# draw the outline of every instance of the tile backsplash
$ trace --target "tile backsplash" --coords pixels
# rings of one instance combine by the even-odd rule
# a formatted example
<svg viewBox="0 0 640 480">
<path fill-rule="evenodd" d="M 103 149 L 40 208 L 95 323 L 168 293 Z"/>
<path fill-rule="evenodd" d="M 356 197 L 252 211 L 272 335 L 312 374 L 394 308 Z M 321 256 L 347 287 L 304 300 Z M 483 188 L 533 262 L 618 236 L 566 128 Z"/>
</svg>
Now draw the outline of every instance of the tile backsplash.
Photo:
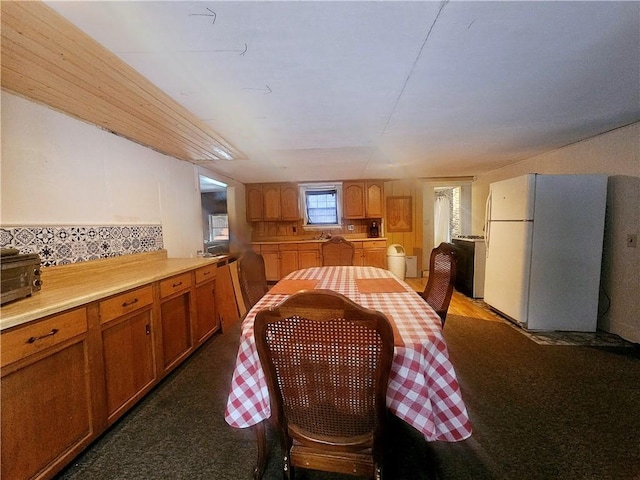
<svg viewBox="0 0 640 480">
<path fill-rule="evenodd" d="M 163 246 L 162 225 L 117 225 L 115 226 L 31 226 L 0 227 L 0 248 L 16 247 L 22 254 L 35 253 L 40 255 L 42 266 L 62 265 L 116 256 L 160 250 Z"/>
</svg>

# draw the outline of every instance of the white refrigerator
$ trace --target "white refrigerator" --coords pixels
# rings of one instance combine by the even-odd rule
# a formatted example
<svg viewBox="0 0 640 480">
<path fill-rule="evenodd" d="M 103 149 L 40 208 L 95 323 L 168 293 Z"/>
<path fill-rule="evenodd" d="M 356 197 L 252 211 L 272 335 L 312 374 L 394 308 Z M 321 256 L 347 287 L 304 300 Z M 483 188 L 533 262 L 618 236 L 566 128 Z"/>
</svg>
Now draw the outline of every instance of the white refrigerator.
<svg viewBox="0 0 640 480">
<path fill-rule="evenodd" d="M 484 302 L 528 330 L 548 330 L 594 332 L 597 327 L 598 304 L 605 217 L 607 182 L 607 175 L 551 175 L 529 174 L 491 184 L 486 206 L 485 240 L 486 244 L 486 267 L 484 293 Z"/>
</svg>

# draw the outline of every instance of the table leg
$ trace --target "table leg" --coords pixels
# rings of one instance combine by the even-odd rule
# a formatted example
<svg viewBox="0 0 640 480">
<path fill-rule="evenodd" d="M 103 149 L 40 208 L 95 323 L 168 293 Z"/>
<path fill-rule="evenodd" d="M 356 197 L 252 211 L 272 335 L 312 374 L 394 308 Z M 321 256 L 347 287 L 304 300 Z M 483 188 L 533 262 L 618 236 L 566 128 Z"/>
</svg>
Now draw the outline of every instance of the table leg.
<svg viewBox="0 0 640 480">
<path fill-rule="evenodd" d="M 257 462 L 256 466 L 254 470 L 254 480 L 261 480 L 266 466 L 266 435 L 264 421 L 262 421 L 252 427 L 256 436 L 257 452 Z"/>
</svg>

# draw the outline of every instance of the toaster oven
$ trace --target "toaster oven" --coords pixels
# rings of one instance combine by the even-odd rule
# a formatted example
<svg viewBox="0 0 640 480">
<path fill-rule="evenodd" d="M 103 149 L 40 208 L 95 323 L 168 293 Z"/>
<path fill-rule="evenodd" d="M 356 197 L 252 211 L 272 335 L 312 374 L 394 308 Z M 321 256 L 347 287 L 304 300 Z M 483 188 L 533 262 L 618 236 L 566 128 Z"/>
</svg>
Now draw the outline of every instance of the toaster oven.
<svg viewBox="0 0 640 480">
<path fill-rule="evenodd" d="M 8 302 L 30 296 L 35 292 L 41 289 L 42 282 L 40 277 L 41 258 L 36 254 L 18 254 L 17 250 L 8 249 L 3 251 L 0 260 L 0 281 L 1 285 L 0 298 L 0 304 L 4 304 Z"/>
</svg>

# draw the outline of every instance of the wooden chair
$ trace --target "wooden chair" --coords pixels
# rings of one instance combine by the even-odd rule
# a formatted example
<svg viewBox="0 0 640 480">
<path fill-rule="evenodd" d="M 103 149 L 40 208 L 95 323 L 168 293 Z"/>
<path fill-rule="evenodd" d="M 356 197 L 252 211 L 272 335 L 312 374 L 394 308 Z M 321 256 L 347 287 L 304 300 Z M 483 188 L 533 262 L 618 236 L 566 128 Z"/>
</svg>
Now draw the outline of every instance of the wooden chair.
<svg viewBox="0 0 640 480">
<path fill-rule="evenodd" d="M 386 412 L 385 400 L 389 373 L 393 357 L 393 332 L 385 314 L 364 308 L 338 293 L 328 290 L 309 290 L 296 293 L 277 306 L 258 312 L 254 326 L 257 349 L 269 389 L 272 415 L 271 420 L 278 426 L 284 459 L 283 478 L 292 479 L 296 467 L 380 478 L 384 452 L 383 441 Z"/>
<path fill-rule="evenodd" d="M 262 256 L 250 249 L 246 249 L 238 260 L 238 273 L 241 290 L 247 311 L 260 300 L 268 290 L 264 260 Z"/>
<path fill-rule="evenodd" d="M 343 237 L 339 236 L 335 236 L 322 244 L 322 252 L 323 266 L 353 266 L 354 249 L 354 245 Z"/>
<path fill-rule="evenodd" d="M 439 246 L 432 250 L 430 258 L 429 274 L 425 290 L 420 294 L 424 299 L 436 312 L 440 316 L 443 326 L 444 326 L 448 309 L 453 291 L 456 274 L 456 260 L 455 247 L 451 244 L 443 242 Z"/>
</svg>

